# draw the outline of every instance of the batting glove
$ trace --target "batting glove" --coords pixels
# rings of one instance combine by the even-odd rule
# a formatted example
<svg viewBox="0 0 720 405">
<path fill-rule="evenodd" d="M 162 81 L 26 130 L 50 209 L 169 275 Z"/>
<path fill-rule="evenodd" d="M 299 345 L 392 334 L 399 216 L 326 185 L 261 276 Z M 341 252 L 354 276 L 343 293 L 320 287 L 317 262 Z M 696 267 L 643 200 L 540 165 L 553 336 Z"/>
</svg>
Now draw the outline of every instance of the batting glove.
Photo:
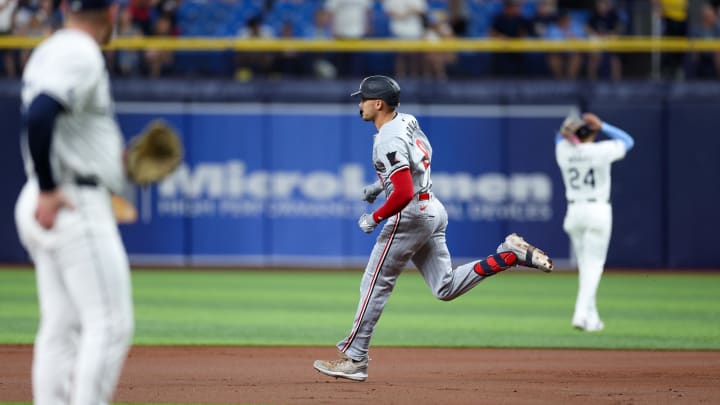
<svg viewBox="0 0 720 405">
<path fill-rule="evenodd" d="M 372 214 L 365 213 L 361 215 L 358 221 L 358 225 L 363 232 L 367 233 L 371 233 L 378 225 L 373 218 Z"/>
<path fill-rule="evenodd" d="M 382 184 L 378 180 L 374 183 L 363 187 L 362 192 L 363 198 L 361 199 L 370 203 L 373 203 L 377 197 L 383 190 Z"/>
</svg>

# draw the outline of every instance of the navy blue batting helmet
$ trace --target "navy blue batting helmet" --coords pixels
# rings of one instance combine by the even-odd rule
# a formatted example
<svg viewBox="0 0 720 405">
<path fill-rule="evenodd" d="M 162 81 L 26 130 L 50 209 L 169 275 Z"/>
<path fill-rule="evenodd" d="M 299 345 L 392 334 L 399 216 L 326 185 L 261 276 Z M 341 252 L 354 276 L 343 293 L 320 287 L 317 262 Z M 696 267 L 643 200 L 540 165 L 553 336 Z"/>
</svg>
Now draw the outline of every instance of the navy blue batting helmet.
<svg viewBox="0 0 720 405">
<path fill-rule="evenodd" d="M 391 106 L 395 106 L 399 105 L 400 97 L 400 87 L 396 81 L 390 77 L 381 75 L 375 75 L 364 78 L 359 86 L 359 90 L 351 94 L 352 97 L 360 96 L 364 99 L 381 99 Z"/>
</svg>

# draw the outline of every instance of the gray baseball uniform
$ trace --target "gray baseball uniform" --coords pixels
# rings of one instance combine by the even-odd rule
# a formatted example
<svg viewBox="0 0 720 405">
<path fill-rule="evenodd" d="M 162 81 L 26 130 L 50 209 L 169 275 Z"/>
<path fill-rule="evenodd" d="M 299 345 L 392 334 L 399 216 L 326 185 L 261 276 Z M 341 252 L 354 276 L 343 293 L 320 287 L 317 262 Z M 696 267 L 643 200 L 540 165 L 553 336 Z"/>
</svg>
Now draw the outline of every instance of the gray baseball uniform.
<svg viewBox="0 0 720 405">
<path fill-rule="evenodd" d="M 445 236 L 448 216 L 444 206 L 431 192 L 432 182 L 430 175 L 432 158 L 432 148 L 428 139 L 419 126 L 417 119 L 410 114 L 398 113 L 393 120 L 382 126 L 374 141 L 373 160 L 377 173 L 385 187 L 386 196 L 393 192 L 390 176 L 399 171 L 410 168 L 415 194 L 411 202 L 398 214 L 388 219 L 377 238 L 363 276 L 360 288 L 360 300 L 350 334 L 336 345 L 339 350 L 355 360 L 367 359 L 372 333 L 399 275 L 411 259 L 419 270 L 434 295 L 439 299 L 449 301 L 468 291 L 485 278 L 481 273 L 480 262 L 464 264 L 453 270 Z"/>
<path fill-rule="evenodd" d="M 134 325 L 129 263 L 111 208 L 111 190 L 118 190 L 124 180 L 122 164 L 123 139 L 115 121 L 108 77 L 101 50 L 96 40 L 80 29 L 62 29 L 36 47 L 26 66 L 23 78 L 22 101 L 25 110 L 32 109 L 33 101 L 44 96 L 64 107 L 54 122 L 49 159 L 55 184 L 72 206 L 59 209 L 53 226 L 48 229 L 40 225 L 35 216 L 40 190 L 37 161 L 27 134 L 23 138 L 23 155 L 28 179 L 16 203 L 15 217 L 19 236 L 35 265 L 41 317 L 35 344 L 33 368 L 33 395 L 35 404 L 44 405 L 70 404 L 81 405 L 109 404 L 131 341 Z"/>
<path fill-rule="evenodd" d="M 398 277 L 410 260 L 415 264 L 434 295 L 439 299 L 449 301 L 467 292 L 485 278 L 518 264 L 541 269 L 546 272 L 552 271 L 552 261 L 545 253 L 514 233 L 507 236 L 493 254 L 481 260 L 465 264 L 453 269 L 446 241 L 447 213 L 443 205 L 432 193 L 431 167 L 433 149 L 414 116 L 395 111 L 400 99 L 400 88 L 397 82 L 388 76 L 376 75 L 364 78 L 358 90 L 350 95 L 362 98 L 358 105 L 363 120 L 372 122 L 378 130 L 373 144 L 373 162 L 379 181 L 362 189 L 363 199 L 371 203 L 384 188 L 388 200 L 372 214 L 364 213 L 359 217 L 358 226 L 364 232 L 371 233 L 380 222 L 386 221 L 377 238 L 361 282 L 359 302 L 350 334 L 336 345 L 341 354 L 338 360 L 316 360 L 312 367 L 325 375 L 359 381 L 367 380 L 369 346 L 373 331 Z"/>
</svg>

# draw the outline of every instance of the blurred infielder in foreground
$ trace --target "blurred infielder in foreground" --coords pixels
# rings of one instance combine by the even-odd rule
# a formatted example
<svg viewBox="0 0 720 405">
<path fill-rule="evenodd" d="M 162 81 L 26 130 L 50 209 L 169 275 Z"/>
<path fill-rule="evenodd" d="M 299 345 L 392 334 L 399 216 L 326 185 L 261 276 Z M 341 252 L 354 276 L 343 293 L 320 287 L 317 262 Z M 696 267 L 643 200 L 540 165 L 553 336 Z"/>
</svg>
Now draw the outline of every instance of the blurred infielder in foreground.
<svg viewBox="0 0 720 405">
<path fill-rule="evenodd" d="M 622 159 L 634 144 L 633 138 L 624 131 L 600 120 L 595 114 L 586 113 L 581 117 L 571 116 L 566 119 L 556 137 L 556 159 L 561 171 L 566 190 L 568 206 L 563 226 L 571 241 L 578 262 L 579 286 L 572 324 L 577 329 L 590 332 L 603 330 L 604 325 L 599 316 L 596 303 L 596 294 L 604 267 L 611 235 L 612 221 L 612 209 L 609 201 L 611 184 L 611 164 L 615 161 Z M 594 142 L 600 130 L 608 136 L 610 140 Z"/>
<path fill-rule="evenodd" d="M 364 188 L 363 199 L 371 203 L 384 190 L 387 197 L 386 203 L 372 213 L 361 215 L 358 224 L 362 231 L 370 234 L 381 222 L 386 221 L 377 238 L 360 285 L 360 299 L 352 328 L 348 336 L 337 344 L 340 354 L 339 360 L 316 360 L 313 367 L 326 375 L 360 381 L 367 379 L 368 354 L 371 337 L 377 322 L 400 274 L 410 260 L 420 272 L 434 295 L 439 299 L 449 301 L 467 292 L 484 279 L 519 264 L 549 272 L 553 269 L 551 258 L 515 234 L 508 235 L 493 254 L 484 259 L 468 263 L 452 269 L 451 257 L 446 244 L 447 213 L 441 202 L 433 195 L 430 175 L 433 149 L 414 116 L 396 111 L 401 90 L 395 80 L 386 76 L 369 76 L 361 82 L 359 90 L 351 95 L 362 97 L 359 106 L 362 119 L 373 123 L 379 132 L 374 137 L 373 162 L 379 181 Z"/>
<path fill-rule="evenodd" d="M 35 342 L 32 378 L 34 403 L 38 405 L 89 405 L 108 404 L 114 392 L 132 337 L 134 325 L 129 263 L 111 207 L 111 191 L 119 191 L 125 179 L 123 164 L 123 138 L 115 120 L 108 77 L 100 46 L 110 41 L 117 8 L 110 0 L 72 0 L 66 3 L 65 26 L 35 48 L 23 74 L 22 101 L 25 123 L 22 145 L 23 158 L 28 179 L 17 200 L 15 215 L 19 236 L 35 265 L 40 309 L 40 323 Z"/>
</svg>

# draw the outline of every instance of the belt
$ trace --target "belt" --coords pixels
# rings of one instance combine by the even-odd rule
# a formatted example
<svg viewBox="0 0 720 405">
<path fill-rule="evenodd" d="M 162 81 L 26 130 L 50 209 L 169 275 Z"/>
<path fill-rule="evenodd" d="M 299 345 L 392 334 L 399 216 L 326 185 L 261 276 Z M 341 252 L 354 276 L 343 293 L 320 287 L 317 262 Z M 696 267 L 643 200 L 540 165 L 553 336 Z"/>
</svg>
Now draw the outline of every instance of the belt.
<svg viewBox="0 0 720 405">
<path fill-rule="evenodd" d="M 79 176 L 75 176 L 74 180 L 75 184 L 79 186 L 96 187 L 99 185 L 99 181 L 98 181 L 97 177 L 91 175 L 89 176 L 83 176 L 77 175 Z"/>
<path fill-rule="evenodd" d="M 590 199 L 574 200 L 568 200 L 568 203 L 573 204 L 571 203 L 582 202 L 598 202 L 599 200 L 595 198 L 588 198 Z M 610 202 L 606 200 L 602 202 Z"/>
<path fill-rule="evenodd" d="M 418 196 L 417 195 L 419 201 L 425 201 L 430 199 L 431 195 L 430 193 L 419 193 Z"/>
</svg>

